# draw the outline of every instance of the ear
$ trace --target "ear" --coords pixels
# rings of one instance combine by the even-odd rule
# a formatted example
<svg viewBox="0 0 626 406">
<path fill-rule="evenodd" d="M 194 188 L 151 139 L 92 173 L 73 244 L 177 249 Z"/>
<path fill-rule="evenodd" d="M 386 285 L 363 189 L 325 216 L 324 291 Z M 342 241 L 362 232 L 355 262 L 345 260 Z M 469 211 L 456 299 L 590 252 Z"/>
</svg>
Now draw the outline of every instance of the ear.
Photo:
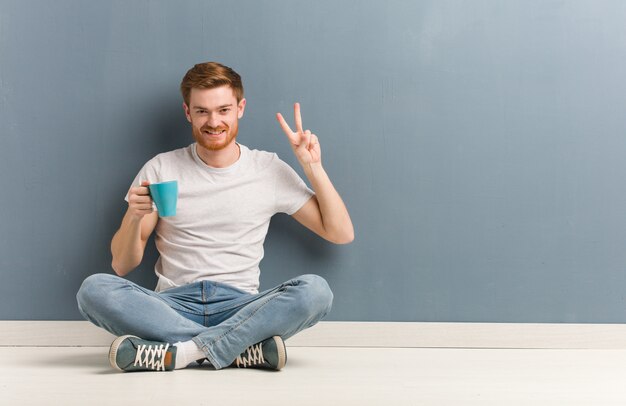
<svg viewBox="0 0 626 406">
<path fill-rule="evenodd" d="M 238 119 L 241 119 L 243 116 L 245 108 L 246 103 L 246 99 L 244 97 L 238 104 L 238 108 L 237 106 L 238 112 Z"/>
<path fill-rule="evenodd" d="M 191 119 L 190 110 L 188 106 L 187 106 L 185 102 L 183 102 L 183 107 L 187 121 L 191 123 Z"/>
</svg>

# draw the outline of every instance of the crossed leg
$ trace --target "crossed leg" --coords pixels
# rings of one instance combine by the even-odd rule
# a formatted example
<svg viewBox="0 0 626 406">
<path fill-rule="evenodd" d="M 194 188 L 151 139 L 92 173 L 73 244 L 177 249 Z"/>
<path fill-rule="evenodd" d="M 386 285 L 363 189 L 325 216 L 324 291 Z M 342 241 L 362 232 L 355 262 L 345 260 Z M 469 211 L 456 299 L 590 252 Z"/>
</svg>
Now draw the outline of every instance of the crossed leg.
<svg viewBox="0 0 626 406">
<path fill-rule="evenodd" d="M 109 274 L 95 274 L 85 279 L 77 295 L 78 306 L 81 313 L 86 319 L 117 336 L 132 334 L 144 339 L 173 343 L 193 340 L 216 369 L 227 367 L 248 347 L 265 339 L 277 335 L 287 339 L 302 330 L 314 325 L 330 311 L 333 295 L 324 279 L 315 275 L 304 275 L 290 280 L 272 289 L 253 295 L 237 291 L 224 285 L 205 281 L 158 293 L 144 288 L 128 280 Z M 213 295 L 206 297 L 206 284 L 211 284 Z"/>
</svg>

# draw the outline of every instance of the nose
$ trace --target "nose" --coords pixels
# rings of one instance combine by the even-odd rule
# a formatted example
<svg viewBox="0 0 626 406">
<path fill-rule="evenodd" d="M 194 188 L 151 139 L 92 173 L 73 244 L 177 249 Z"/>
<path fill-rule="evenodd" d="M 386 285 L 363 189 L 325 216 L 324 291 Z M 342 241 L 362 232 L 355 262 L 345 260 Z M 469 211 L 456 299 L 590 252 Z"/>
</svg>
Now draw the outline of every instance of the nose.
<svg viewBox="0 0 626 406">
<path fill-rule="evenodd" d="M 219 127 L 220 123 L 219 117 L 215 114 L 210 114 L 209 116 L 206 124 L 210 127 L 215 128 Z"/>
</svg>

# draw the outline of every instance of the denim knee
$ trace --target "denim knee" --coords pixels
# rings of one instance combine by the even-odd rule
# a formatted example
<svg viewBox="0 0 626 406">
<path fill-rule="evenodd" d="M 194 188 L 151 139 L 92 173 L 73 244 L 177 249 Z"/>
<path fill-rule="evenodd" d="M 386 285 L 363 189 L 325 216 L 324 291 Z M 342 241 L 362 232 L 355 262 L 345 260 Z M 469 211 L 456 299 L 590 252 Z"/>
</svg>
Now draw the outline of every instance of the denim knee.
<svg viewBox="0 0 626 406">
<path fill-rule="evenodd" d="M 109 292 L 108 285 L 110 287 L 112 283 L 118 283 L 120 278 L 109 274 L 95 274 L 86 278 L 81 285 L 77 293 L 76 297 L 79 310 L 85 315 L 85 313 L 89 313 L 90 309 L 97 308 L 109 297 Z"/>
<path fill-rule="evenodd" d="M 307 318 L 316 319 L 320 319 L 330 312 L 333 300 L 333 294 L 326 280 L 318 275 L 310 274 L 299 276 L 295 280 L 299 289 L 299 300 L 296 306 L 300 311 L 304 312 Z"/>
</svg>

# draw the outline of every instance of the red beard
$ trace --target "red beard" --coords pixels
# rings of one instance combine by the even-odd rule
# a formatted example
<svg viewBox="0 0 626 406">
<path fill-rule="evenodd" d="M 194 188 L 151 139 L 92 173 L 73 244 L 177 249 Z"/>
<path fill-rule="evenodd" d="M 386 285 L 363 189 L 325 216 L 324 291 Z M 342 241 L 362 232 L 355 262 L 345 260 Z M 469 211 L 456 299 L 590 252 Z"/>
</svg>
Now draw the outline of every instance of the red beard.
<svg viewBox="0 0 626 406">
<path fill-rule="evenodd" d="M 233 128 L 229 128 L 221 126 L 215 129 L 207 127 L 200 129 L 192 126 L 193 130 L 192 129 L 193 136 L 197 143 L 207 150 L 216 151 L 226 148 L 236 138 L 238 131 L 238 126 L 236 123 Z M 224 133 L 217 137 L 215 137 L 205 133 L 205 131 L 216 131 L 224 130 Z"/>
</svg>

